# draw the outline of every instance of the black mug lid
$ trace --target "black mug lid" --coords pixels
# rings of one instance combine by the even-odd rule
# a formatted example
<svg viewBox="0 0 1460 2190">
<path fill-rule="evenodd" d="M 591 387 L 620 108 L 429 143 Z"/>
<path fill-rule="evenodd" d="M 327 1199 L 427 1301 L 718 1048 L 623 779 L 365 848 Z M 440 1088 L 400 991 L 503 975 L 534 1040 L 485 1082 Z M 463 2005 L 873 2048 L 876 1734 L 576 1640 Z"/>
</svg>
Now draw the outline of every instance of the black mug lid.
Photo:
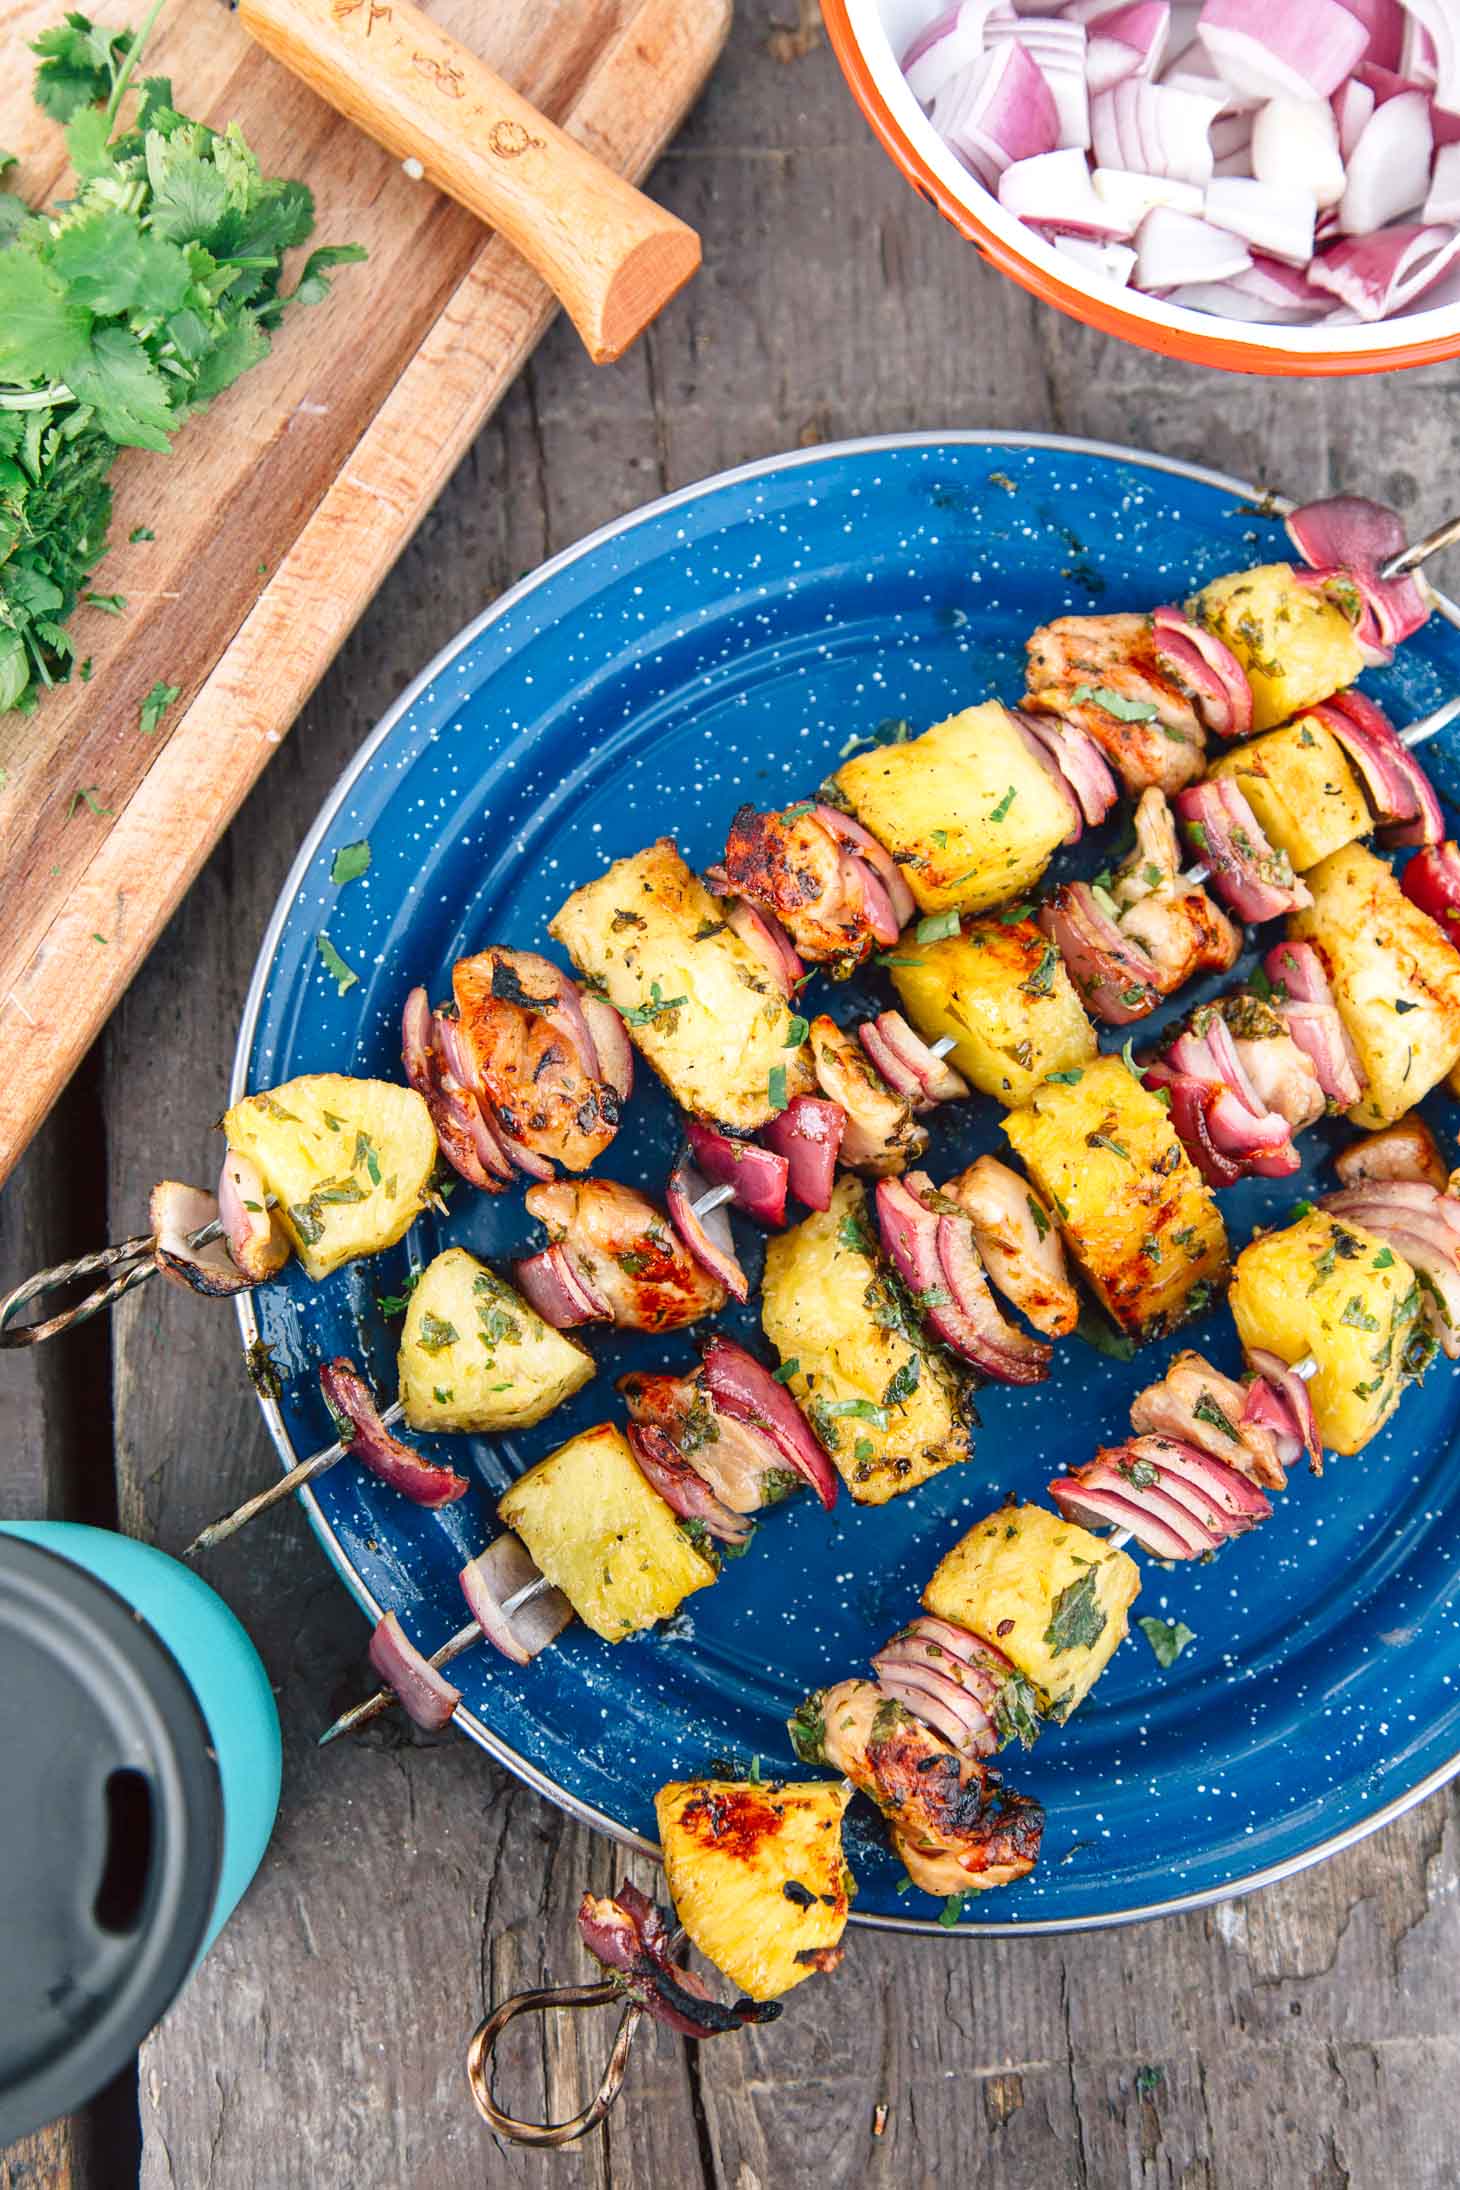
<svg viewBox="0 0 1460 2190">
<path fill-rule="evenodd" d="M 193 1689 L 154 1630 L 116 1593 L 81 1567 L 22 1538 L 0 1533 L 0 2132 L 0 2147 L 83 2103 L 121 2069 L 174 1999 L 202 1948 L 216 1893 L 223 1850 L 223 1789 Z"/>
</svg>

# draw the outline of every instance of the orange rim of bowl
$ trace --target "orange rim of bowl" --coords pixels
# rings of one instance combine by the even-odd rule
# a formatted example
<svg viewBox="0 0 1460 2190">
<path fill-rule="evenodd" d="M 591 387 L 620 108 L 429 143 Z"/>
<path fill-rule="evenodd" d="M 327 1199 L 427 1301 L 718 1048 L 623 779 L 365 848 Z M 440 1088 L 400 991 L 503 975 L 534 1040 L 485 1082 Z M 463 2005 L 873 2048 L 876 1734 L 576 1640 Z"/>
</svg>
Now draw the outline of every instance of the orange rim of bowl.
<svg viewBox="0 0 1460 2190">
<path fill-rule="evenodd" d="M 1460 331 L 1398 345 L 1380 352 L 1327 351 L 1318 354 L 1272 349 L 1225 335 L 1202 336 L 1146 322 L 1060 279 L 1014 250 L 942 182 L 904 132 L 882 96 L 852 28 L 846 0 L 820 0 L 829 40 L 851 93 L 883 147 L 915 190 L 997 269 L 1044 302 L 1121 340 L 1202 366 L 1268 377 L 1336 377 L 1389 371 L 1446 361 L 1460 354 Z"/>
</svg>

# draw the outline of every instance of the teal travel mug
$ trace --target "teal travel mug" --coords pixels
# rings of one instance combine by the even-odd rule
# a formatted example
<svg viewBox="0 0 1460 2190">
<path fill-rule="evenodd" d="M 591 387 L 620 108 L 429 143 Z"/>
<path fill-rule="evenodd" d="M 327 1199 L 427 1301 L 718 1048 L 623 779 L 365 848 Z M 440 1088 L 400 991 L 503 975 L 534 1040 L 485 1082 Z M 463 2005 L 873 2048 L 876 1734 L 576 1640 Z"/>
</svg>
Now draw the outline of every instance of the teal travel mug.
<svg viewBox="0 0 1460 2190">
<path fill-rule="evenodd" d="M 279 1722 L 264 1668 L 237 1618 L 195 1574 L 151 1546 L 87 1526 L 45 1523 L 0 1523 L 0 1941 L 0 2147 L 85 2102 L 120 2070 L 177 1995 L 254 1876 L 272 1830 L 280 1784 Z"/>
</svg>

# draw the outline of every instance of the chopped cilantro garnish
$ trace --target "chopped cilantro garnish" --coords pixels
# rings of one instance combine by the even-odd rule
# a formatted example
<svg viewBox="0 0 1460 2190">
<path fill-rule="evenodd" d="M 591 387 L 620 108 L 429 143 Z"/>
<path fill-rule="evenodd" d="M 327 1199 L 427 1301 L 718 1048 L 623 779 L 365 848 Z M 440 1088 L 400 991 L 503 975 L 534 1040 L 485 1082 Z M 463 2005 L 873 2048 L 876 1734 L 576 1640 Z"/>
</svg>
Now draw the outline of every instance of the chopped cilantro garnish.
<svg viewBox="0 0 1460 2190">
<path fill-rule="evenodd" d="M 773 1114 L 780 1114 L 788 1107 L 787 1068 L 781 1063 L 770 1068 L 767 1081 L 767 1103 Z"/>
<path fill-rule="evenodd" d="M 335 981 L 338 993 L 342 996 L 359 981 L 359 976 L 344 960 L 326 932 L 320 931 L 316 938 L 317 951 L 327 973 Z"/>
<path fill-rule="evenodd" d="M 142 734 L 150 735 L 155 732 L 166 712 L 180 696 L 181 686 L 171 685 L 159 679 L 154 684 L 141 705 L 139 723 Z"/>
<path fill-rule="evenodd" d="M 806 1042 L 809 1034 L 809 1023 L 803 1015 L 792 1014 L 788 1020 L 784 1044 L 785 1048 L 798 1048 Z"/>
<path fill-rule="evenodd" d="M 371 848 L 368 840 L 358 840 L 335 849 L 330 872 L 330 881 L 337 885 L 343 885 L 363 876 L 371 864 Z"/>
<path fill-rule="evenodd" d="M 915 932 L 916 940 L 921 943 L 929 943 L 949 939 L 960 932 L 960 916 L 956 909 L 951 908 L 945 911 L 929 915 L 919 920 Z"/>
<path fill-rule="evenodd" d="M 1165 1670 L 1172 1666 L 1188 1645 L 1196 1639 L 1194 1631 L 1181 1621 L 1170 1622 L 1155 1616 L 1139 1616 L 1134 1624 L 1141 1628 L 1160 1666 Z M 1159 2079 L 1159 2070 L 1153 2074 Z"/>
<path fill-rule="evenodd" d="M 990 814 L 990 822 L 997 825 L 1005 819 L 1017 795 L 1017 787 L 1011 785 Z"/>
<path fill-rule="evenodd" d="M 1158 717 L 1160 708 L 1153 702 L 1132 701 L 1106 687 L 1083 684 L 1075 689 L 1071 696 L 1075 704 L 1093 704 L 1114 718 L 1127 723 L 1152 721 Z"/>
</svg>

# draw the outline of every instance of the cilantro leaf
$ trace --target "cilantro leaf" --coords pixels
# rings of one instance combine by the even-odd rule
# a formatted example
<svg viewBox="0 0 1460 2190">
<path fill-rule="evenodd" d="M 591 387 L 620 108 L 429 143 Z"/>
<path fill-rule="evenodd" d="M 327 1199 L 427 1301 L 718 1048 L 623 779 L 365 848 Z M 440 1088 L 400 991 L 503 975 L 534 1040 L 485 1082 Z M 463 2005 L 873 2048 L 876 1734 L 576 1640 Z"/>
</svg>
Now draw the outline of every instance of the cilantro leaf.
<svg viewBox="0 0 1460 2190">
<path fill-rule="evenodd" d="M 326 932 L 322 931 L 317 934 L 316 943 L 318 954 L 327 972 L 335 981 L 338 993 L 342 996 L 359 981 L 359 976 L 342 957 Z"/>
<path fill-rule="evenodd" d="M 140 706 L 140 729 L 144 735 L 151 735 L 156 731 L 165 713 L 180 696 L 181 687 L 157 680 Z"/>
<path fill-rule="evenodd" d="M 1170 1622 L 1155 1616 L 1139 1616 L 1134 1623 L 1143 1631 L 1160 1666 L 1168 1670 L 1181 1655 L 1187 1646 L 1196 1639 L 1195 1632 L 1182 1621 Z"/>
<path fill-rule="evenodd" d="M 335 850 L 330 871 L 330 880 L 337 885 L 343 885 L 364 875 L 371 865 L 371 848 L 368 840 L 359 840 L 339 847 Z"/>
</svg>

